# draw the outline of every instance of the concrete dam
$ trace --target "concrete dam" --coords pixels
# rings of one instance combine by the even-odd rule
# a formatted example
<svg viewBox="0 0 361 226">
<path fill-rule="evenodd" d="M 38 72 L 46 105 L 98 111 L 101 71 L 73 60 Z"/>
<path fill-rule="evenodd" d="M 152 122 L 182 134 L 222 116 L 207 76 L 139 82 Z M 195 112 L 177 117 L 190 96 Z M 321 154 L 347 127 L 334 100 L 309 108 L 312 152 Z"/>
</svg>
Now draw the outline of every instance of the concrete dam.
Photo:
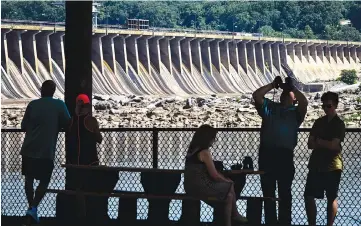
<svg viewBox="0 0 361 226">
<path fill-rule="evenodd" d="M 361 43 L 336 41 L 284 39 L 276 38 L 241 36 L 236 34 L 228 35 L 213 33 L 189 33 L 156 31 L 148 30 L 94 29 L 92 39 L 93 94 L 120 95 L 178 95 L 182 96 L 195 95 L 248 93 L 270 82 L 277 76 L 286 77 L 285 67 L 292 70 L 298 83 L 308 88 L 315 84 L 322 88 L 322 82 L 337 79 L 342 69 L 353 69 L 360 70 L 361 52 Z M 1 90 L 3 99 L 35 98 L 40 96 L 39 88 L 44 80 L 51 79 L 56 82 L 57 88 L 56 97 L 63 98 L 65 81 L 64 27 L 1 24 Z"/>
</svg>

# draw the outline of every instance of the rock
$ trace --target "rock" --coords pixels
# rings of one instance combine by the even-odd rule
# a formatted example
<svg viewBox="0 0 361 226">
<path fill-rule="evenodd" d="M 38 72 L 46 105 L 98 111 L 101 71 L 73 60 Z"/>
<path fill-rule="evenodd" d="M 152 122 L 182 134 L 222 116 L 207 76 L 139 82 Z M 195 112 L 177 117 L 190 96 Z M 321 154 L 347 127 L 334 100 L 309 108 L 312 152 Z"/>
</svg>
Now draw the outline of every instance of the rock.
<svg viewBox="0 0 361 226">
<path fill-rule="evenodd" d="M 211 108 L 215 106 L 215 104 L 210 102 L 207 102 L 205 106 L 208 106 L 206 107 Z"/>
<path fill-rule="evenodd" d="M 345 106 L 344 109 L 344 111 L 351 111 L 356 109 L 356 106 L 354 105 L 348 105 L 350 106 Z"/>
<path fill-rule="evenodd" d="M 150 109 L 151 109 L 151 110 L 156 108 L 155 104 L 150 104 L 145 108 Z"/>
<path fill-rule="evenodd" d="M 121 111 L 116 109 L 110 109 L 109 112 L 109 114 L 113 115 L 116 114 L 120 114 Z"/>
<path fill-rule="evenodd" d="M 98 100 L 104 101 L 105 100 L 109 100 L 110 97 L 107 95 L 94 94 L 93 99 Z"/>
<path fill-rule="evenodd" d="M 215 97 L 214 98 L 218 96 L 216 94 L 212 94 L 211 97 Z"/>
<path fill-rule="evenodd" d="M 153 113 L 157 115 L 164 115 L 165 113 L 165 111 L 161 108 L 157 108 L 153 110 Z"/>
<path fill-rule="evenodd" d="M 237 116 L 236 119 L 237 117 L 237 121 L 241 122 L 245 122 L 247 120 L 240 114 L 235 115 Z"/>
<path fill-rule="evenodd" d="M 155 107 L 163 107 L 163 104 L 164 100 L 160 100 L 158 101 L 157 101 L 154 103 Z"/>
<path fill-rule="evenodd" d="M 193 106 L 193 102 L 192 98 L 188 98 L 186 101 L 186 103 L 184 107 L 182 108 L 185 109 L 189 109 Z"/>
<path fill-rule="evenodd" d="M 142 101 L 143 99 L 143 97 L 135 97 L 130 100 L 133 102 L 138 103 Z"/>
<path fill-rule="evenodd" d="M 200 97 L 196 98 L 196 100 L 198 107 L 202 107 L 206 102 L 207 101 L 203 98 L 198 98 Z"/>
<path fill-rule="evenodd" d="M 111 108 L 116 109 L 118 109 L 122 106 L 117 102 L 111 101 L 113 102 L 109 102 L 111 103 Z"/>
<path fill-rule="evenodd" d="M 94 106 L 95 110 L 104 110 L 109 109 L 111 108 L 111 104 L 109 102 L 105 101 L 101 101 L 97 102 Z"/>
<path fill-rule="evenodd" d="M 146 115 L 149 119 L 150 118 L 155 115 L 152 111 L 150 111 L 146 113 Z"/>
<path fill-rule="evenodd" d="M 110 97 L 110 100 L 112 100 L 123 105 L 128 103 L 130 100 L 130 99 L 125 96 L 116 96 L 114 95 Z"/>
<path fill-rule="evenodd" d="M 321 98 L 320 94 L 318 93 L 317 92 L 314 98 L 314 100 L 317 100 Z"/>
<path fill-rule="evenodd" d="M 164 97 L 125 95 L 99 95 L 95 94 L 93 101 L 93 114 L 99 121 L 101 128 L 132 127 L 197 127 L 202 124 L 206 123 L 214 126 L 223 127 L 260 127 L 262 118 L 257 115 L 257 111 L 252 103 L 253 99 L 251 94 L 234 95 L 228 97 L 224 96 L 220 97 L 216 95 L 209 96 L 185 97 L 174 96 Z M 361 101 L 357 101 L 361 94 L 353 92 L 340 94 L 340 102 L 338 107 L 340 114 L 345 115 L 349 122 L 346 127 L 360 127 L 361 117 Z M 26 104 L 16 105 L 11 104 L 2 109 L 2 124 L 3 128 L 20 128 L 20 124 L 25 111 Z M 324 115 L 321 105 L 319 100 L 315 100 L 315 95 L 319 98 L 322 93 L 318 94 L 305 94 L 309 101 L 308 111 L 304 122 L 300 127 L 311 127 L 316 119 Z M 274 99 L 279 100 L 280 92 L 276 92 Z M 265 95 L 268 98 L 273 99 L 273 93 Z M 358 115 L 350 117 L 355 114 Z"/>
<path fill-rule="evenodd" d="M 10 120 L 14 120 L 17 119 L 18 115 L 14 114 L 10 114 L 8 119 Z"/>
<path fill-rule="evenodd" d="M 117 124 L 121 121 L 120 117 L 113 117 L 112 120 L 113 124 Z"/>
<path fill-rule="evenodd" d="M 253 98 L 252 94 L 242 94 L 241 98 L 240 99 L 240 100 L 244 99 L 253 100 Z"/>
<path fill-rule="evenodd" d="M 308 105 L 314 109 L 320 109 L 321 107 L 319 103 L 313 103 L 310 105 Z"/>
<path fill-rule="evenodd" d="M 249 109 L 247 108 L 242 107 L 238 108 L 236 112 L 249 112 Z"/>
<path fill-rule="evenodd" d="M 357 123 L 350 121 L 346 122 L 346 125 L 352 127 L 353 127 L 357 125 Z"/>
<path fill-rule="evenodd" d="M 167 97 L 164 101 L 167 103 L 172 103 L 176 102 L 176 98 L 174 97 L 169 97 L 168 99 Z"/>
<path fill-rule="evenodd" d="M 223 112 L 227 110 L 222 108 L 221 108 L 217 108 L 216 107 L 215 112 Z"/>
</svg>

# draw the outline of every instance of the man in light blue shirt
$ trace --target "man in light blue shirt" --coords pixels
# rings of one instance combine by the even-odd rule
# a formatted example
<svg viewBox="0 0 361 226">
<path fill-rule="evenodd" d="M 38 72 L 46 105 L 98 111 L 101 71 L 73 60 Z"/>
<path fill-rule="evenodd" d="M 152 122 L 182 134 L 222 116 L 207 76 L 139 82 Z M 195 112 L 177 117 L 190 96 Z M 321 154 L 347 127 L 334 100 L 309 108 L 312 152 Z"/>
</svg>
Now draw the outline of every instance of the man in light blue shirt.
<svg viewBox="0 0 361 226">
<path fill-rule="evenodd" d="M 279 219 L 277 219 L 275 201 L 265 201 L 265 223 L 272 225 L 278 224 L 283 225 L 291 225 L 291 217 L 292 201 L 291 188 L 295 171 L 293 159 L 293 151 L 297 144 L 297 136 L 298 130 L 303 121 L 306 114 L 308 102 L 304 95 L 295 87 L 291 83 L 291 79 L 289 83 L 283 83 L 281 78 L 277 77 L 273 82 L 258 89 L 253 93 L 258 113 L 262 118 L 262 124 L 260 136 L 259 163 L 259 169 L 265 172 L 261 177 L 261 185 L 264 197 L 275 197 L 276 183 L 280 200 L 279 205 Z M 264 97 L 267 92 L 280 86 L 283 90 L 279 102 L 274 102 Z M 294 105 L 297 99 L 298 105 Z"/>
<path fill-rule="evenodd" d="M 37 214 L 37 207 L 43 198 L 49 184 L 54 165 L 54 160 L 57 140 L 59 131 L 69 123 L 70 117 L 67 107 L 63 101 L 53 98 L 56 87 L 54 81 L 48 80 L 42 84 L 41 91 L 41 98 L 30 102 L 27 107 L 20 127 L 26 132 L 25 138 L 20 153 L 22 157 L 22 173 L 25 177 L 25 191 L 29 206 L 26 214 L 32 217 L 36 222 L 40 222 Z M 33 184 L 35 179 L 40 180 L 40 182 L 34 194 Z"/>
</svg>

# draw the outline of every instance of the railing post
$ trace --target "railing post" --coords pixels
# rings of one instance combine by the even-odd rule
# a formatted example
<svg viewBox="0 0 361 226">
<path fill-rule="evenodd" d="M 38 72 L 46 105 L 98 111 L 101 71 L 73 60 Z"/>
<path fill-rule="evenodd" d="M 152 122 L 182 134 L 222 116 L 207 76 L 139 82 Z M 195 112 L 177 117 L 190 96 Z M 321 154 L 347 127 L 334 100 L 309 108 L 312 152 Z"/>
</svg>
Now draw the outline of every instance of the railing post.
<svg viewBox="0 0 361 226">
<path fill-rule="evenodd" d="M 153 162 L 153 168 L 158 168 L 158 131 L 155 127 L 153 130 L 153 133 L 152 146 Z"/>
</svg>

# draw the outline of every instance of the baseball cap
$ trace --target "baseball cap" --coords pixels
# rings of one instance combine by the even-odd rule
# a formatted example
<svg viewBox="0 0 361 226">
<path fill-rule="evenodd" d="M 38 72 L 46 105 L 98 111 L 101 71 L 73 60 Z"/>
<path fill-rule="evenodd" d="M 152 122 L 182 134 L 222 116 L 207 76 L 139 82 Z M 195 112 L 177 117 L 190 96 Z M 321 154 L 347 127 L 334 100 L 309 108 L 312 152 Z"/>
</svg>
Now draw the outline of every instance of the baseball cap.
<svg viewBox="0 0 361 226">
<path fill-rule="evenodd" d="M 84 104 L 86 104 L 90 103 L 89 97 L 85 94 L 79 94 L 76 99 L 76 102 L 81 101 L 79 100 L 83 101 Z"/>
</svg>

